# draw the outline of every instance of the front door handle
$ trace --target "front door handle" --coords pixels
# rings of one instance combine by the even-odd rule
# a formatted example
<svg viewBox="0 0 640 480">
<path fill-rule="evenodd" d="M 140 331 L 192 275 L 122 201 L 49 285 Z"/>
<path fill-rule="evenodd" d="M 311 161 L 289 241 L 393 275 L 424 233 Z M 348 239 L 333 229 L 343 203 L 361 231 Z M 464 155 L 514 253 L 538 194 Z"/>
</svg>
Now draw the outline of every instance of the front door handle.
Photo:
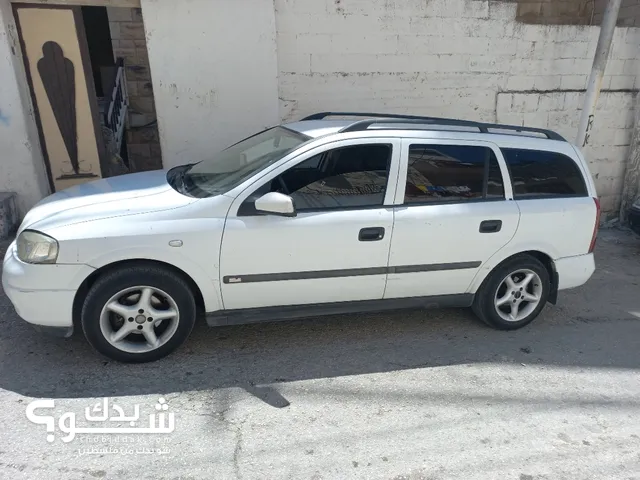
<svg viewBox="0 0 640 480">
<path fill-rule="evenodd" d="M 360 230 L 358 239 L 361 241 L 379 241 L 384 238 L 385 230 L 383 227 L 372 227 L 370 228 L 364 228 Z"/>
<path fill-rule="evenodd" d="M 502 220 L 486 220 L 481 222 L 479 230 L 480 233 L 495 233 L 500 231 L 502 226 Z"/>
</svg>

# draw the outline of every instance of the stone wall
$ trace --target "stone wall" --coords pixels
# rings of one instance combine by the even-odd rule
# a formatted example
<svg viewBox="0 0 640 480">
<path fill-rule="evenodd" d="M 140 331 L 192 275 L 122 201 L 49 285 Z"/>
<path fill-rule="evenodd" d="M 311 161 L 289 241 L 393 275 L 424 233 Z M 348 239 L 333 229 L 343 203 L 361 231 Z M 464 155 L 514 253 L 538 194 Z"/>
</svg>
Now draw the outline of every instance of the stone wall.
<svg viewBox="0 0 640 480">
<path fill-rule="evenodd" d="M 633 110 L 637 93 L 617 90 L 606 90 L 601 93 L 598 105 L 598 112 L 585 154 L 600 197 L 604 212 L 615 212 L 618 206 L 622 189 L 634 119 Z M 528 91 L 498 92 L 497 97 L 497 122 L 547 128 L 555 130 L 572 142 L 576 134 L 584 99 L 584 92 L 568 91 L 559 90 L 546 93 Z"/>
<path fill-rule="evenodd" d="M 594 0 L 512 0 L 518 3 L 516 14 L 516 20 L 525 23 L 542 24 L 589 25 L 593 14 L 594 6 Z"/>
<path fill-rule="evenodd" d="M 640 27 L 640 0 L 623 0 L 622 3 L 618 19 L 618 26 Z M 594 14 L 592 24 L 595 25 L 600 25 L 602 21 L 602 17 L 607 4 L 609 0 L 595 0 Z"/>
<path fill-rule="evenodd" d="M 513 3 L 475 0 L 409 0 L 393 3 L 383 0 L 276 0 L 277 35 L 281 113 L 284 120 L 293 120 L 317 111 L 378 111 L 496 121 L 557 129 L 570 141 L 575 141 L 581 105 L 599 34 L 599 27 L 521 24 L 515 20 L 519 6 Z M 606 213 L 613 214 L 619 207 L 622 180 L 626 162 L 635 92 L 640 86 L 639 29 L 621 28 L 616 30 L 603 85 L 605 91 L 599 105 L 590 144 L 585 150 Z"/>
<path fill-rule="evenodd" d="M 525 23 L 550 25 L 554 24 L 577 25 L 601 25 L 603 14 L 609 0 L 505 0 L 517 3 L 516 20 Z M 618 26 L 640 26 L 640 0 L 623 0 L 618 19 Z M 491 0 L 495 2 L 504 0 Z"/>
<path fill-rule="evenodd" d="M 130 102 L 127 130 L 127 146 L 131 171 L 141 171 L 158 169 L 163 167 L 156 117 L 155 103 L 141 8 L 128 8 L 108 7 L 107 9 L 114 52 L 114 56 L 124 58 Z"/>
</svg>

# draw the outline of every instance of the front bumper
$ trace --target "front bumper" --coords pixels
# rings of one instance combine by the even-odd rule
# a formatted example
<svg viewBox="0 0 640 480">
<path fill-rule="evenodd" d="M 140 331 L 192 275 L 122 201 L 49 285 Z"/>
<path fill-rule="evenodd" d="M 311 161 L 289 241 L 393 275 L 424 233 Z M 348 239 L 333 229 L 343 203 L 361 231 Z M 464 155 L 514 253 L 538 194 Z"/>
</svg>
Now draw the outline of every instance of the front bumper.
<svg viewBox="0 0 640 480">
<path fill-rule="evenodd" d="M 636 207 L 629 208 L 628 215 L 629 226 L 636 234 L 640 235 L 640 208 Z"/>
<path fill-rule="evenodd" d="M 73 304 L 76 292 L 82 283 L 95 269 L 87 265 L 73 264 L 34 265 L 25 263 L 17 259 L 15 241 L 8 249 L 4 259 L 2 277 L 2 288 L 12 303 L 18 315 L 27 322 L 44 327 L 53 327 L 59 335 L 66 336 L 70 335 L 73 324 Z"/>
</svg>

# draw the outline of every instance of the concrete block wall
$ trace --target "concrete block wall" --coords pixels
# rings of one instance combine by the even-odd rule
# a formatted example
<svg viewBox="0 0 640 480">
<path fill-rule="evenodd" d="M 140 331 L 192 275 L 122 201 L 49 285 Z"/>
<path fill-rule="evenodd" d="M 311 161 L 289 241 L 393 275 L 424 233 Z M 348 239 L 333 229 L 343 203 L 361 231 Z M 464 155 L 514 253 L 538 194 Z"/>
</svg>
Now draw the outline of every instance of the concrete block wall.
<svg viewBox="0 0 640 480">
<path fill-rule="evenodd" d="M 527 23 L 550 24 L 581 25 L 586 25 L 590 24 L 594 11 L 594 0 L 511 0 L 518 3 L 516 14 L 516 20 Z"/>
<path fill-rule="evenodd" d="M 591 67 L 599 32 L 599 27 L 524 24 L 516 21 L 517 3 L 474 0 L 407 0 L 394 2 L 387 0 L 275 0 L 276 10 L 280 110 L 283 120 L 296 119 L 313 112 L 329 110 L 378 111 L 455 117 L 559 128 L 571 142 L 575 139 L 581 99 Z M 603 94 L 595 124 L 604 130 L 592 134 L 593 146 L 586 147 L 585 154 L 594 169 L 595 181 L 607 212 L 613 213 L 618 207 L 621 193 L 616 189 L 621 183 L 628 140 L 628 119 L 633 109 L 634 90 L 638 88 L 640 29 L 619 28 L 616 32 L 603 88 L 612 92 Z"/>
<path fill-rule="evenodd" d="M 618 21 L 618 26 L 631 26 L 640 27 L 640 0 L 623 0 L 621 6 Z M 604 11 L 609 0 L 594 0 L 594 12 L 591 24 L 594 25 L 599 25 L 601 24 Z"/>
<path fill-rule="evenodd" d="M 608 213 L 614 213 L 619 205 L 634 120 L 633 109 L 637 94 L 625 91 L 608 90 L 603 92 L 598 102 L 598 111 L 589 141 L 589 145 L 584 152 L 597 187 L 603 210 Z M 536 127 L 551 128 L 570 140 L 575 136 L 583 104 L 584 92 L 558 90 L 547 93 L 524 91 L 499 92 L 497 96 L 497 122 Z"/>
<path fill-rule="evenodd" d="M 141 8 L 107 7 L 114 56 L 124 58 L 130 104 L 127 131 L 127 146 L 131 171 L 142 171 L 162 168 L 162 161 L 151 75 Z"/>
</svg>

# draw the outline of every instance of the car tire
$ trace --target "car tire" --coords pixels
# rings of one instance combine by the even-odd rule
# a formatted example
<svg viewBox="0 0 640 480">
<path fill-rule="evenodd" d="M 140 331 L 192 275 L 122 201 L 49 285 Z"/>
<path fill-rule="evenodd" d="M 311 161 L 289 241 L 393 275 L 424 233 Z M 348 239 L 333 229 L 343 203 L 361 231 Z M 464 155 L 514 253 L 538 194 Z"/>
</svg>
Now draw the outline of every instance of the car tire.
<svg viewBox="0 0 640 480">
<path fill-rule="evenodd" d="M 168 355 L 180 346 L 192 331 L 196 317 L 196 307 L 193 293 L 185 280 L 167 269 L 158 266 L 145 264 L 134 264 L 109 272 L 98 278 L 89 290 L 82 307 L 81 318 L 82 329 L 89 343 L 100 353 L 113 360 L 129 363 L 139 363 L 155 361 Z"/>
<path fill-rule="evenodd" d="M 545 266 L 536 258 L 526 254 L 522 254 L 509 259 L 495 269 L 485 280 L 475 296 L 473 306 L 474 313 L 483 321 L 491 327 L 502 330 L 516 330 L 529 324 L 538 316 L 546 304 L 551 288 L 549 272 Z"/>
</svg>

